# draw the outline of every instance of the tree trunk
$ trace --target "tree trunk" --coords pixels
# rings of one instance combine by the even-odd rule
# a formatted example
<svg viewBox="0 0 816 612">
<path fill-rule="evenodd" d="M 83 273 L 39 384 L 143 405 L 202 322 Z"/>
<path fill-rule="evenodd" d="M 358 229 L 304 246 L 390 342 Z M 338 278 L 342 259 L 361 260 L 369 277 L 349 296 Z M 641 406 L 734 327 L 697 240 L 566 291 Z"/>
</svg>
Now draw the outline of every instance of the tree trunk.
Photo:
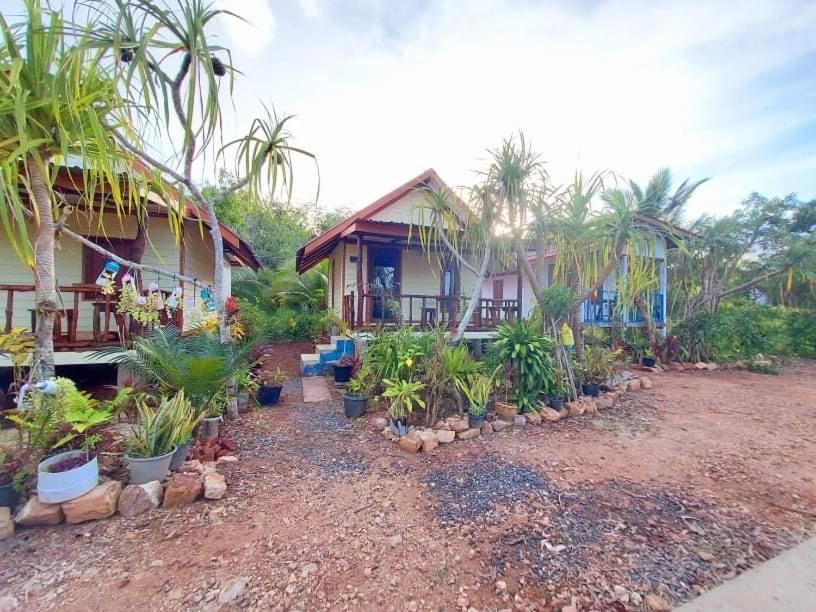
<svg viewBox="0 0 816 612">
<path fill-rule="evenodd" d="M 226 343 L 231 341 L 229 330 L 225 314 L 225 305 L 227 297 L 225 289 L 224 276 L 223 245 L 223 240 L 218 220 L 213 206 L 211 202 L 206 201 L 205 210 L 210 228 L 210 234 L 213 242 L 214 256 L 214 284 L 213 288 L 215 304 L 219 322 L 219 329 L 221 341 Z"/>
<path fill-rule="evenodd" d="M 37 379 L 42 380 L 55 376 L 53 334 L 57 301 L 54 252 L 55 230 L 52 205 L 49 195 L 49 191 L 39 166 L 31 160 L 26 166 L 31 186 L 30 195 L 39 218 L 35 233 L 34 272 L 36 319 L 35 345 L 33 361 L 35 367 L 34 374 Z"/>
<path fill-rule="evenodd" d="M 481 291 L 489 268 L 492 252 L 491 248 L 488 247 L 485 252 L 481 267 L 478 275 L 466 310 L 458 325 L 455 335 L 451 340 L 451 344 L 458 344 L 462 339 L 472 317 L 473 313 L 481 298 Z"/>
<path fill-rule="evenodd" d="M 654 346 L 656 339 L 656 329 L 650 305 L 642 297 L 638 296 L 635 300 L 635 304 L 643 316 L 645 323 L 650 346 Z"/>
</svg>

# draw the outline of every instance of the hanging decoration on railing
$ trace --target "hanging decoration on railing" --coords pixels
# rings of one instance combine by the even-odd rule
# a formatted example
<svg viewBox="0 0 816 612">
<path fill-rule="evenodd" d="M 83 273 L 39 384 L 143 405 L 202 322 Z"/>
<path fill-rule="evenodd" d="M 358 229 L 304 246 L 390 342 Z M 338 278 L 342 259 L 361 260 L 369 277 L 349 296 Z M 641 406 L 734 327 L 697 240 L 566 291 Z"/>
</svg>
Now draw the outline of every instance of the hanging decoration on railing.
<svg viewBox="0 0 816 612">
<path fill-rule="evenodd" d="M 200 296 L 202 299 L 202 308 L 208 312 L 213 312 L 216 310 L 213 295 L 210 287 L 200 290 Z"/>
<path fill-rule="evenodd" d="M 181 303 L 183 303 L 183 288 L 180 286 L 175 286 L 165 302 L 165 307 L 168 311 L 172 312 L 176 312 L 179 308 Z"/>
<path fill-rule="evenodd" d="M 165 305 L 158 283 L 154 282 L 149 284 L 148 289 L 149 289 L 148 294 L 150 300 L 155 310 L 160 311 L 165 309 Z"/>
<path fill-rule="evenodd" d="M 117 306 L 117 313 L 130 316 L 135 321 L 145 326 L 159 323 L 159 310 L 157 306 L 155 295 L 152 290 L 148 291 L 147 295 L 142 295 L 138 292 L 135 281 L 131 273 L 127 272 L 122 278 L 122 286 Z M 158 293 L 158 284 L 156 288 Z M 151 282 L 151 286 L 155 284 Z M 159 299 L 161 300 L 160 292 Z"/>
<path fill-rule="evenodd" d="M 100 288 L 100 292 L 104 295 L 113 295 L 115 292 L 115 280 L 120 268 L 119 264 L 113 260 L 108 260 L 94 283 Z"/>
</svg>

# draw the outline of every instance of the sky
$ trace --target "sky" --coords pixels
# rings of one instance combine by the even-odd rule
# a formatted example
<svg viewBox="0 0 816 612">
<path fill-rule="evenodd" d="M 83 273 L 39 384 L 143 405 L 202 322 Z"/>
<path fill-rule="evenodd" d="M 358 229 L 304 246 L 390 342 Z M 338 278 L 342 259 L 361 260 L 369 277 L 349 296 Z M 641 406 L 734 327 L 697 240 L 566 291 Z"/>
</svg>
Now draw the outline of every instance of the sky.
<svg viewBox="0 0 816 612">
<path fill-rule="evenodd" d="M 295 143 L 317 155 L 320 175 L 319 203 L 326 208 L 360 208 L 431 166 L 452 186 L 472 185 L 487 162 L 487 150 L 521 129 L 534 145 L 556 183 L 567 182 L 576 171 L 610 170 L 643 184 L 661 165 L 671 167 L 676 179 L 712 177 L 693 198 L 688 213 L 726 214 L 752 191 L 779 196 L 794 192 L 807 199 L 816 197 L 816 2 L 754 1 L 659 2 L 574 0 L 565 2 L 460 0 L 216 0 L 217 4 L 242 15 L 247 20 L 223 19 L 217 27 L 218 41 L 232 50 L 234 64 L 240 71 L 232 105 L 225 104 L 225 139 L 241 135 L 266 106 L 297 117 L 290 123 Z M 313 200 L 317 183 L 314 165 L 302 161 L 296 165 L 295 200 Z M 202 162 L 197 170 L 200 179 L 213 179 L 213 168 Z M 2 11 L 21 6 L 19 0 L 0 0 Z"/>
</svg>

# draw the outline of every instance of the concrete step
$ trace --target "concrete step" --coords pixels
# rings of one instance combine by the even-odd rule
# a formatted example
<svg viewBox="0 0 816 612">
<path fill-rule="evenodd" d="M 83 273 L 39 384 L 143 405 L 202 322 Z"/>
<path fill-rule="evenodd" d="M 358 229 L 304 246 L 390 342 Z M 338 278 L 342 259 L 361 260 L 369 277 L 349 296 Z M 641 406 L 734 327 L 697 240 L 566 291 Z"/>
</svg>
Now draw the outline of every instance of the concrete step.
<svg viewBox="0 0 816 612">
<path fill-rule="evenodd" d="M 302 376 L 316 376 L 321 374 L 324 366 L 321 362 L 320 354 L 300 354 L 300 372 Z"/>
<path fill-rule="evenodd" d="M 325 353 L 334 352 L 338 349 L 336 343 L 332 344 L 317 344 L 316 349 L 317 353 Z"/>
<path fill-rule="evenodd" d="M 351 339 L 347 336 L 339 335 L 332 335 L 330 338 L 330 342 L 335 345 L 338 343 L 338 340 L 347 340 Z"/>
</svg>

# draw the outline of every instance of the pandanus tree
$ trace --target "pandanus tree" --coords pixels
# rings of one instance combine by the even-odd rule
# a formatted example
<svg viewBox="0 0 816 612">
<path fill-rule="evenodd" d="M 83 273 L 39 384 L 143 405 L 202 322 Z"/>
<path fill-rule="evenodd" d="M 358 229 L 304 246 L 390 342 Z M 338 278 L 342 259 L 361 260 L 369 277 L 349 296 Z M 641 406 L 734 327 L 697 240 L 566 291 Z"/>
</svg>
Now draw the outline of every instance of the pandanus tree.
<svg viewBox="0 0 816 612">
<path fill-rule="evenodd" d="M 0 14 L 0 28 L 3 41 L 0 54 L 0 217 L 5 233 L 20 259 L 33 270 L 35 291 L 36 329 L 33 373 L 38 377 L 50 377 L 54 374 L 53 330 L 58 301 L 55 270 L 55 242 L 63 235 L 76 236 L 66 225 L 72 211 L 72 203 L 58 196 L 53 186 L 58 165 L 76 157 L 83 159 L 82 180 L 75 183 L 74 188 L 91 209 L 98 203 L 96 219 L 101 230 L 103 205 L 114 206 L 117 212 L 142 214 L 138 194 L 144 182 L 140 177 L 120 173 L 132 162 L 132 155 L 112 137 L 115 130 L 127 138 L 134 137 L 126 114 L 127 106 L 107 68 L 103 51 L 84 46 L 90 40 L 91 30 L 69 26 L 56 11 L 44 10 L 38 0 L 26 0 L 24 22 L 10 25 Z"/>
<path fill-rule="evenodd" d="M 168 155 L 154 154 L 119 130 L 114 130 L 116 142 L 167 184 L 175 189 L 180 204 L 188 202 L 203 211 L 216 255 L 213 273 L 214 303 L 219 316 L 222 341 L 230 340 L 224 312 L 227 295 L 223 262 L 220 255 L 223 251 L 223 241 L 216 212 L 219 202 L 241 189 L 256 193 L 264 188 L 290 196 L 293 184 L 292 154 L 314 159 L 312 154 L 292 144 L 288 126 L 291 116 L 278 117 L 273 113 L 252 120 L 245 136 L 217 147 L 222 140 L 222 105 L 227 98 L 232 98 L 236 73 L 229 50 L 212 43 L 212 32 L 217 19 L 241 18 L 229 11 L 214 9 L 212 4 L 201 0 L 178 0 L 174 3 L 148 0 L 86 0 L 94 32 L 93 47 L 110 51 L 116 60 L 112 67 L 118 85 L 134 101 L 133 122 L 143 127 L 158 122 L 170 134 L 180 133 L 181 138 L 162 141 L 157 149 Z M 193 179 L 194 164 L 212 150 L 219 161 L 230 155 L 235 156 L 235 182 L 206 195 Z"/>
</svg>

